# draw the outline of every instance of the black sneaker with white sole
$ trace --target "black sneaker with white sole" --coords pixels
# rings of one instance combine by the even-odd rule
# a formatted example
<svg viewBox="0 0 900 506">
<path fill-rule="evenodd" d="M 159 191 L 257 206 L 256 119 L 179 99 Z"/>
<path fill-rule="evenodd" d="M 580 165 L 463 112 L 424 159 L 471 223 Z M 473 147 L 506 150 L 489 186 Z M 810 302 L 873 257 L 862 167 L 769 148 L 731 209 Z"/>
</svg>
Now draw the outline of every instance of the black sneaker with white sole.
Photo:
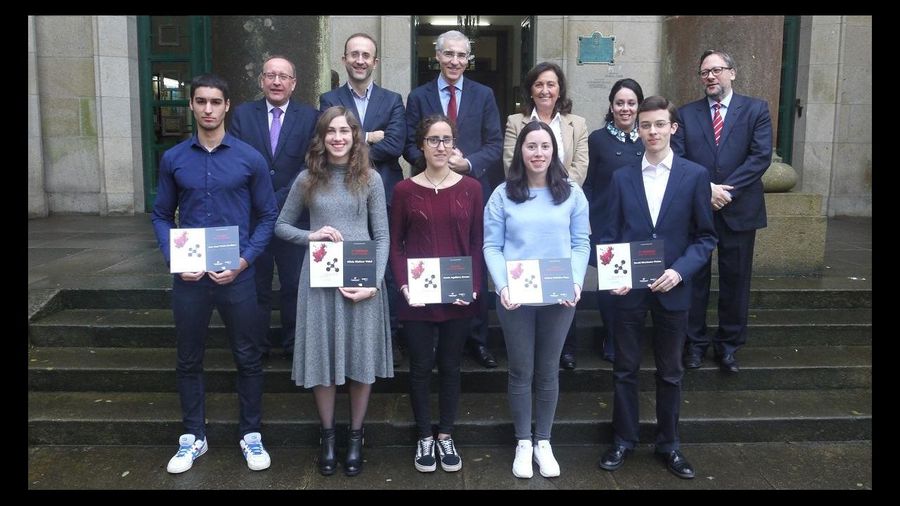
<svg viewBox="0 0 900 506">
<path fill-rule="evenodd" d="M 454 441 L 449 437 L 445 439 L 438 439 L 437 444 L 441 466 L 444 471 L 453 472 L 460 470 L 462 466 L 462 461 L 455 447 Z"/>
<path fill-rule="evenodd" d="M 416 469 L 421 472 L 434 472 L 437 466 L 435 456 L 434 439 L 420 439 L 417 444 L 417 449 L 415 459 L 414 461 Z"/>
</svg>

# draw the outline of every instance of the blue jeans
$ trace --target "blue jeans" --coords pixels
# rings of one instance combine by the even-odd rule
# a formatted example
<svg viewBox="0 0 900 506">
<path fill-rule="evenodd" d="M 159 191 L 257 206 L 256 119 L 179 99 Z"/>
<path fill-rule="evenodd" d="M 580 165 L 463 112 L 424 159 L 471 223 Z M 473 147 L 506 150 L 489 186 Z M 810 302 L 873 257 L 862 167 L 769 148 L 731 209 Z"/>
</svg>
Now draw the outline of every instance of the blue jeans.
<svg viewBox="0 0 900 506">
<path fill-rule="evenodd" d="M 239 430 L 241 436 L 251 432 L 259 432 L 261 424 L 261 404 L 263 388 L 263 373 L 261 359 L 261 337 L 256 324 L 257 305 L 255 285 L 251 277 L 236 283 L 220 286 L 207 277 L 195 282 L 185 282 L 176 275 L 174 279 L 172 299 L 177 341 L 177 356 L 176 375 L 185 432 L 193 434 L 200 439 L 205 438 L 205 391 L 203 365 L 209 324 L 213 309 L 216 308 L 225 324 L 238 374 L 237 385 L 240 409 Z"/>
</svg>

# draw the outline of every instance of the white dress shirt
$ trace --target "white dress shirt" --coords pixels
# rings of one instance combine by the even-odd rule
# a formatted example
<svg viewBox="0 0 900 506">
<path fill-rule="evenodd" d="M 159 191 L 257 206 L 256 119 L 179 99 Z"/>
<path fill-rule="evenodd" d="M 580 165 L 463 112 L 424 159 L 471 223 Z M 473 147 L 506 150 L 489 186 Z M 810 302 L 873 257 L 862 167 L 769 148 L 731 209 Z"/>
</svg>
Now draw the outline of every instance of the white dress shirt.
<svg viewBox="0 0 900 506">
<path fill-rule="evenodd" d="M 652 220 L 654 226 L 656 226 L 663 198 L 666 188 L 672 165 L 674 156 L 674 152 L 670 149 L 662 161 L 655 165 L 651 164 L 647 159 L 646 154 L 642 157 L 641 167 L 646 196 Z"/>
</svg>

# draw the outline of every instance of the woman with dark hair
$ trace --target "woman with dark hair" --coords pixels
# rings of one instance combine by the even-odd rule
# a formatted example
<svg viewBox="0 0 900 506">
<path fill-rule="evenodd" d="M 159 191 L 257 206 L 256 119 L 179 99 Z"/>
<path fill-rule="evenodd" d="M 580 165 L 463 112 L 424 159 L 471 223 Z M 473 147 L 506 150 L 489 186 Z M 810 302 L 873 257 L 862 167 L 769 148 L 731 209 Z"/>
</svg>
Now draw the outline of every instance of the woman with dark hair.
<svg viewBox="0 0 900 506">
<path fill-rule="evenodd" d="M 638 106 L 643 102 L 644 96 L 640 85 L 634 79 L 624 78 L 615 82 L 609 94 L 609 108 L 605 119 L 606 125 L 590 134 L 588 141 L 589 151 L 589 162 L 584 191 L 590 203 L 591 245 L 597 244 L 596 238 L 607 224 L 609 215 L 608 204 L 613 172 L 622 167 L 640 159 L 644 153 L 644 146 L 638 134 L 637 117 Z M 605 335 L 601 346 L 603 359 L 611 363 L 614 361 L 614 298 L 607 290 L 600 290 L 598 294 L 598 303 L 602 318 Z M 563 355 L 570 353 L 574 358 L 576 343 L 574 339 L 567 340 L 563 350 Z M 592 251 L 590 263 L 596 267 L 596 253 Z"/>
<path fill-rule="evenodd" d="M 585 118 L 572 114 L 572 101 L 567 96 L 566 79 L 562 70 L 557 64 L 550 62 L 540 62 L 527 73 L 521 88 L 524 100 L 521 107 L 522 113 L 510 115 L 507 120 L 504 143 L 503 164 L 507 175 L 514 153 L 513 148 L 520 132 L 525 125 L 533 121 L 541 121 L 550 126 L 559 147 L 557 154 L 565 169 L 569 178 L 581 186 L 585 180 L 588 162 L 587 129 Z"/>
<path fill-rule="evenodd" d="M 396 309 L 405 331 L 410 362 L 410 398 L 419 438 L 414 463 L 419 472 L 432 472 L 436 470 L 438 460 L 445 471 L 458 471 L 463 465 L 451 435 L 457 415 L 460 393 L 460 367 L 465 343 L 470 331 L 472 318 L 479 313 L 477 304 L 459 300 L 451 304 L 430 304 L 410 303 L 407 258 L 472 256 L 472 299 L 484 296 L 476 292 L 482 284 L 483 203 L 482 188 L 478 180 L 458 174 L 450 169 L 449 160 L 455 146 L 456 128 L 445 115 L 439 114 L 424 117 L 416 131 L 416 145 L 423 153 L 424 171 L 395 185 L 391 206 L 390 262 L 393 274 L 403 296 Z M 439 381 L 439 421 L 436 431 L 432 428 L 429 396 L 432 371 L 436 360 L 438 365 Z M 434 342 L 435 331 L 438 337 L 436 354 Z"/>
<path fill-rule="evenodd" d="M 337 385 L 348 383 L 351 422 L 348 432 L 348 447 L 343 472 L 350 477 L 360 473 L 362 465 L 363 424 L 373 383 L 377 377 L 393 377 L 393 371 L 387 299 L 384 295 L 383 280 L 389 249 L 388 226 L 383 184 L 378 173 L 370 168 L 368 152 L 360 124 L 352 112 L 339 105 L 324 111 L 316 123 L 316 134 L 306 156 L 307 170 L 298 174 L 276 223 L 275 233 L 283 239 L 307 247 L 310 241 L 374 240 L 376 245 L 376 287 L 310 288 L 309 260 L 303 263 L 300 279 L 292 376 L 297 385 L 312 389 L 321 424 L 321 450 L 318 460 L 319 472 L 324 475 L 332 475 L 336 468 L 334 415 Z M 311 230 L 303 230 L 294 226 L 305 207 L 309 209 Z"/>
<path fill-rule="evenodd" d="M 507 180 L 496 188 L 486 205 L 484 217 L 484 256 L 500 300 L 497 312 L 503 331 L 509 362 L 508 395 L 518 445 L 512 471 L 517 478 L 532 477 L 532 459 L 538 464 L 543 477 L 558 477 L 561 471 L 550 446 L 551 431 L 559 394 L 559 356 L 581 292 L 589 255 L 588 203 L 580 187 L 567 178 L 566 171 L 557 155 L 557 143 L 552 130 L 546 123 L 536 121 L 525 125 L 517 138 Z M 510 303 L 506 260 L 571 258 L 574 299 L 557 303 L 528 305 Z M 535 427 L 533 444 L 531 426 L 533 400 Z"/>
</svg>

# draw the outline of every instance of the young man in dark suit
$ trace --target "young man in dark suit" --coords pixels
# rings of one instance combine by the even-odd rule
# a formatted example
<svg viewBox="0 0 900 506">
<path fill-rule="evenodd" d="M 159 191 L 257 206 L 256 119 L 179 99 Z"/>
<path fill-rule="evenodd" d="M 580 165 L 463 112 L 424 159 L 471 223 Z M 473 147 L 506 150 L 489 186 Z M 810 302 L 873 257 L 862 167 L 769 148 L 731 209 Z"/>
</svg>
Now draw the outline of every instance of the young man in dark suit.
<svg viewBox="0 0 900 506">
<path fill-rule="evenodd" d="M 295 178 L 305 167 L 305 156 L 319 113 L 315 108 L 289 100 L 296 85 L 296 69 L 293 63 L 281 56 L 272 56 L 265 61 L 259 77 L 259 84 L 265 98 L 242 104 L 236 108 L 231 118 L 229 133 L 249 144 L 259 151 L 267 161 L 279 212 L 283 206 Z M 255 277 L 259 310 L 258 323 L 264 336 L 268 335 L 273 293 L 272 284 L 274 269 L 277 264 L 279 282 L 281 330 L 280 336 L 273 336 L 273 344 L 282 348 L 287 357 L 293 357 L 296 321 L 296 310 L 299 276 L 306 249 L 273 236 L 268 246 L 257 260 Z M 304 213 L 298 226 L 308 228 L 308 213 Z M 268 356 L 270 342 L 266 337 L 263 355 Z"/>
<path fill-rule="evenodd" d="M 708 169 L 711 185 L 711 201 L 718 238 L 718 269 L 719 273 L 718 330 L 712 341 L 716 358 L 722 371 L 733 374 L 740 370 L 734 354 L 746 343 L 751 278 L 756 230 L 767 226 L 762 176 L 771 163 L 772 145 L 772 127 L 767 103 L 762 100 L 733 93 L 732 86 L 736 73 L 734 60 L 726 52 L 709 50 L 701 55 L 699 73 L 707 97 L 680 107 L 679 114 L 682 124 L 672 141 L 675 153 Z M 699 368 L 711 340 L 706 323 L 711 273 L 710 258 L 695 278 L 684 361 L 686 369 Z"/>
<path fill-rule="evenodd" d="M 648 287 L 622 287 L 609 292 L 620 297 L 616 301 L 614 378 L 613 443 L 597 463 L 603 470 L 614 471 L 623 465 L 626 456 L 639 442 L 639 397 L 638 378 L 642 354 L 641 339 L 648 309 L 653 319 L 652 344 L 656 366 L 656 426 L 655 451 L 673 474 L 686 479 L 694 478 L 694 469 L 681 453 L 677 427 L 681 405 L 682 356 L 691 298 L 691 280 L 707 261 L 716 244 L 716 234 L 709 202 L 711 193 L 707 171 L 701 166 L 675 155 L 670 147 L 670 138 L 679 128 L 675 106 L 663 97 L 655 96 L 644 100 L 638 108 L 639 134 L 646 150 L 641 160 L 614 172 L 608 207 L 609 221 L 600 234 L 600 243 L 615 243 L 661 239 L 664 243 L 664 272 Z"/>
<path fill-rule="evenodd" d="M 390 218 L 390 205 L 394 186 L 404 178 L 399 161 L 407 137 L 405 112 L 401 95 L 376 85 L 372 75 L 378 64 L 377 45 L 374 38 L 364 33 L 354 33 L 347 38 L 342 59 L 346 68 L 348 79 L 346 83 L 320 96 L 320 112 L 332 106 L 341 105 L 354 112 L 363 127 L 365 140 L 369 147 L 369 158 L 382 178 Z M 385 275 L 390 311 L 392 342 L 395 364 L 401 359 L 396 311 L 397 291 L 389 268 Z"/>
</svg>

